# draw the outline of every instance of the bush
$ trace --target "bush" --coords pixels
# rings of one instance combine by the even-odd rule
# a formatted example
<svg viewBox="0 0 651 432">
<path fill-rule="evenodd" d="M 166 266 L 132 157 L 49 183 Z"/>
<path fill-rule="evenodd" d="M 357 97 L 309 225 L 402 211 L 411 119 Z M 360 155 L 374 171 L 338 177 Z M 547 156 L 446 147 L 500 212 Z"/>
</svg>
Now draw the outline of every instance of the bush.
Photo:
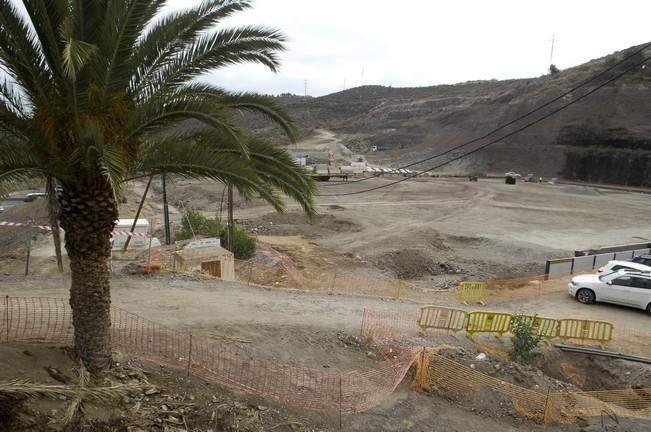
<svg viewBox="0 0 651 432">
<path fill-rule="evenodd" d="M 215 237 L 220 239 L 222 247 L 227 247 L 227 229 L 216 218 L 212 219 L 206 217 L 197 211 L 189 209 L 184 212 L 181 227 L 176 234 L 176 240 L 183 240 L 193 238 L 193 233 L 205 237 Z M 247 259 L 252 257 L 256 249 L 256 238 L 235 225 L 234 234 L 233 254 L 236 259 Z"/>
<path fill-rule="evenodd" d="M 513 346 L 511 352 L 511 358 L 516 361 L 530 362 L 534 356 L 533 350 L 536 348 L 542 339 L 541 335 L 537 335 L 534 326 L 536 316 L 530 316 L 522 314 L 514 314 L 511 321 L 512 329 L 511 331 L 513 335 L 511 339 Z"/>
<path fill-rule="evenodd" d="M 249 259 L 254 255 L 256 248 L 256 238 L 236 226 L 234 228 L 234 235 L 233 254 L 236 259 Z M 227 233 L 225 229 L 222 233 L 221 240 L 222 245 L 227 245 Z"/>
<path fill-rule="evenodd" d="M 224 230 L 223 226 L 216 218 L 212 219 L 207 218 L 197 211 L 188 208 L 183 215 L 181 228 L 176 234 L 176 240 L 183 240 L 193 238 L 193 233 L 205 237 L 214 237 L 219 238 Z"/>
</svg>

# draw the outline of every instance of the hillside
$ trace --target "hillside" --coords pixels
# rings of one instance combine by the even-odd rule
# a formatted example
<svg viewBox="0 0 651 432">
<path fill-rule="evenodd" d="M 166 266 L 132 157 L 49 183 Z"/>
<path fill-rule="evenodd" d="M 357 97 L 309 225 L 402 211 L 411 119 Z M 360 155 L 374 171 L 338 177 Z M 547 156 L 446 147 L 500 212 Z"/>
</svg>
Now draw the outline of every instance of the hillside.
<svg viewBox="0 0 651 432">
<path fill-rule="evenodd" d="M 364 86 L 316 98 L 293 96 L 284 96 L 277 98 L 299 121 L 306 133 L 317 128 L 332 130 L 342 142 L 355 153 L 366 154 L 370 161 L 395 165 L 414 161 L 480 136 L 534 109 L 615 64 L 640 47 L 633 47 L 555 74 L 529 79 L 480 81 L 420 88 L 397 88 L 377 86 Z M 479 153 L 445 168 L 448 172 L 475 170 L 487 173 L 502 173 L 508 170 L 517 170 L 524 173 L 532 172 L 549 177 L 563 175 L 580 179 L 618 183 L 639 182 L 651 177 L 651 105 L 651 68 L 640 67 L 580 102 L 542 122 Z M 641 158 L 629 168 L 642 170 L 641 180 L 622 178 L 592 178 L 594 173 L 582 165 L 589 165 L 593 157 L 610 158 L 609 151 L 617 151 L 628 148 L 625 159 Z M 538 114 L 543 115 L 578 96 L 643 58 L 638 56 L 585 89 L 574 93 Z M 383 145 L 388 151 L 369 154 L 371 145 Z M 490 138 L 497 138 L 513 129 L 507 129 Z M 463 150 L 476 148 L 472 144 Z M 430 167 L 430 163 L 416 168 Z M 571 156 L 567 165 L 566 154 Z M 651 54 L 650 48 L 644 54 Z"/>
</svg>

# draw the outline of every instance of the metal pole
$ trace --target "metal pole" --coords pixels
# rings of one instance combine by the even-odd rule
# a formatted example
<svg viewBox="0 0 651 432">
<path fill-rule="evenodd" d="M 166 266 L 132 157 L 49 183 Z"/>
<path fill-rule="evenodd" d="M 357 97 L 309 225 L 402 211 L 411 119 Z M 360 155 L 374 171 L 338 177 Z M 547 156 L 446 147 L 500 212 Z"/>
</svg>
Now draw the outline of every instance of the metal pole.
<svg viewBox="0 0 651 432">
<path fill-rule="evenodd" d="M 153 220 L 150 226 L 149 238 L 148 257 L 148 261 L 147 270 L 148 274 L 151 274 L 151 257 L 152 241 L 154 225 Z"/>
<path fill-rule="evenodd" d="M 189 376 L 190 372 L 191 365 L 192 347 L 192 334 L 190 334 L 189 337 L 189 349 L 187 367 L 187 376 Z"/>
<path fill-rule="evenodd" d="M 30 218 L 27 225 L 26 243 L 26 247 L 25 270 L 25 276 L 29 275 L 30 260 L 31 252 L 32 234 L 33 222 L 32 218 Z"/>
<path fill-rule="evenodd" d="M 183 212 L 188 223 L 188 225 L 190 229 L 194 240 L 196 240 L 196 235 L 192 226 L 192 223 L 189 216 L 187 212 L 187 210 L 182 201 L 179 201 L 179 203 L 183 210 Z"/>
<path fill-rule="evenodd" d="M 56 182 L 51 175 L 47 177 L 46 188 L 48 204 L 48 215 L 50 224 L 52 231 L 53 240 L 58 271 L 62 273 L 64 272 L 63 266 L 60 233 L 58 219 L 58 204 Z"/>
<path fill-rule="evenodd" d="M 169 211 L 166 190 L 166 174 L 163 174 L 162 177 L 163 199 L 164 222 L 165 244 L 170 246 L 171 242 L 171 237 L 169 215 Z"/>
<path fill-rule="evenodd" d="M 252 278 L 253 268 L 253 262 L 251 259 L 250 264 L 250 266 L 248 278 L 248 285 L 250 286 Z"/>
<path fill-rule="evenodd" d="M 130 232 L 135 232 L 136 227 L 138 219 L 140 215 L 144 202 L 149 190 L 149 189 L 154 175 L 150 176 L 138 208 Z M 123 247 L 123 252 L 127 250 L 129 244 L 131 239 L 130 234 L 127 238 Z"/>
<path fill-rule="evenodd" d="M 333 275 L 330 287 L 329 288 L 329 293 L 332 294 L 334 293 L 334 288 L 336 281 L 337 274 L 336 269 L 333 274 Z"/>
<path fill-rule="evenodd" d="M 343 424 L 342 401 L 343 397 L 342 382 L 342 377 L 340 373 L 339 378 L 339 431 L 343 430 Z"/>
<path fill-rule="evenodd" d="M 548 405 L 549 407 L 550 390 L 548 389 L 547 393 L 546 398 L 543 416 L 543 422 L 546 423 L 547 423 L 548 417 L 547 419 Z"/>
<path fill-rule="evenodd" d="M 227 249 L 231 252 L 235 251 L 234 250 L 234 229 L 233 206 L 233 185 L 229 181 L 228 188 L 228 245 Z"/>
<path fill-rule="evenodd" d="M 9 342 L 9 335 L 10 331 L 9 326 L 9 297 L 7 294 L 5 297 L 5 315 L 6 335 L 6 341 Z"/>
</svg>

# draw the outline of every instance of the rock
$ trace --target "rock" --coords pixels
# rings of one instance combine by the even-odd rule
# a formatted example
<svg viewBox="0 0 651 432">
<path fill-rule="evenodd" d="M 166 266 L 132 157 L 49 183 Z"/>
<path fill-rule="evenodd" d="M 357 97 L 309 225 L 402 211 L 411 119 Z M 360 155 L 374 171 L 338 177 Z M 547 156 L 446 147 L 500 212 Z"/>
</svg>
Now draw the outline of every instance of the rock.
<svg viewBox="0 0 651 432">
<path fill-rule="evenodd" d="M 474 358 L 477 360 L 481 361 L 486 359 L 487 357 L 488 356 L 484 353 L 480 353 Z"/>
</svg>

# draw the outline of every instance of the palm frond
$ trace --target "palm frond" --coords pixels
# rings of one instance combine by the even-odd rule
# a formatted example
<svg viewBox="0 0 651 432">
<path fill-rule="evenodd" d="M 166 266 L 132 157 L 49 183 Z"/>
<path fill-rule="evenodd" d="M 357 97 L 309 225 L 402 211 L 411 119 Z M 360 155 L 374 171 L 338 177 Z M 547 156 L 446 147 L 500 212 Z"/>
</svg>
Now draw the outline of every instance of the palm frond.
<svg viewBox="0 0 651 432">
<path fill-rule="evenodd" d="M 247 26 L 234 29 L 226 29 L 217 31 L 210 34 L 202 34 L 191 43 L 187 44 L 184 49 L 170 58 L 168 62 L 150 73 L 146 79 L 134 89 L 135 93 L 142 91 L 152 94 L 172 90 L 209 71 L 236 64 L 249 63 L 258 63 L 266 66 L 275 73 L 279 64 L 277 53 L 284 50 L 285 37 L 279 31 L 262 27 Z"/>
<path fill-rule="evenodd" d="M 28 15 L 35 33 L 40 43 L 40 47 L 47 64 L 54 74 L 60 77 L 63 76 L 62 71 L 62 55 L 60 45 L 59 31 L 62 27 L 64 19 L 69 15 L 69 10 L 67 2 L 57 1 L 29 0 L 23 0 L 23 4 Z"/>
<path fill-rule="evenodd" d="M 298 130 L 295 123 L 286 110 L 275 102 L 272 98 L 252 93 L 231 93 L 207 83 L 192 83 L 179 89 L 179 94 L 186 93 L 203 97 L 209 100 L 213 100 L 221 105 L 224 109 L 249 111 L 261 115 L 282 128 L 285 133 L 292 143 L 298 139 Z"/>
<path fill-rule="evenodd" d="M 16 381 L 0 382 L 0 394 L 6 397 L 23 399 L 25 398 L 58 399 L 62 396 L 69 398 L 79 397 L 83 399 L 91 399 L 101 401 L 111 401 L 151 387 L 151 385 L 141 384 L 121 384 L 104 387 L 91 387 L 67 385 L 47 385 L 15 380 Z"/>
<path fill-rule="evenodd" d="M 10 0 L 0 0 L 0 51 L 0 65 L 33 101 L 37 96 L 46 99 L 43 103 L 47 103 L 47 97 L 50 93 L 51 77 L 50 70 L 40 47 L 40 43 L 32 29 L 21 14 Z"/>
<path fill-rule="evenodd" d="M 73 82 L 77 80 L 77 75 L 82 68 L 86 65 L 89 60 L 97 51 L 97 46 L 71 38 L 66 38 L 63 54 L 63 64 L 65 76 Z"/>
<path fill-rule="evenodd" d="M 138 67 L 131 84 L 132 89 L 139 88 L 144 79 L 150 75 L 150 73 L 169 61 L 172 56 L 184 48 L 186 44 L 191 42 L 202 32 L 207 30 L 221 21 L 235 13 L 250 8 L 250 2 L 242 0 L 207 0 L 195 7 L 168 15 L 159 20 L 141 36 L 134 51 L 134 62 Z"/>
<path fill-rule="evenodd" d="M 107 8 L 102 27 L 102 37 L 99 42 L 100 50 L 105 54 L 105 61 L 96 63 L 101 68 L 105 68 L 101 85 L 102 93 L 101 100 L 106 100 L 106 97 L 116 91 L 122 91 L 126 87 L 134 69 L 133 58 L 133 50 L 139 37 L 143 32 L 147 25 L 156 15 L 164 4 L 165 0 L 130 0 L 126 1 L 111 1 L 107 3 Z"/>
<path fill-rule="evenodd" d="M 163 100 L 153 99 L 139 108 L 130 118 L 130 126 L 128 135 L 123 139 L 127 141 L 136 136 L 146 134 L 150 136 L 158 134 L 163 131 L 170 132 L 176 125 L 189 120 L 194 120 L 213 129 L 231 143 L 237 145 L 242 152 L 246 155 L 246 147 L 240 138 L 240 130 L 221 107 L 210 100 L 196 95 L 178 95 Z"/>
</svg>

